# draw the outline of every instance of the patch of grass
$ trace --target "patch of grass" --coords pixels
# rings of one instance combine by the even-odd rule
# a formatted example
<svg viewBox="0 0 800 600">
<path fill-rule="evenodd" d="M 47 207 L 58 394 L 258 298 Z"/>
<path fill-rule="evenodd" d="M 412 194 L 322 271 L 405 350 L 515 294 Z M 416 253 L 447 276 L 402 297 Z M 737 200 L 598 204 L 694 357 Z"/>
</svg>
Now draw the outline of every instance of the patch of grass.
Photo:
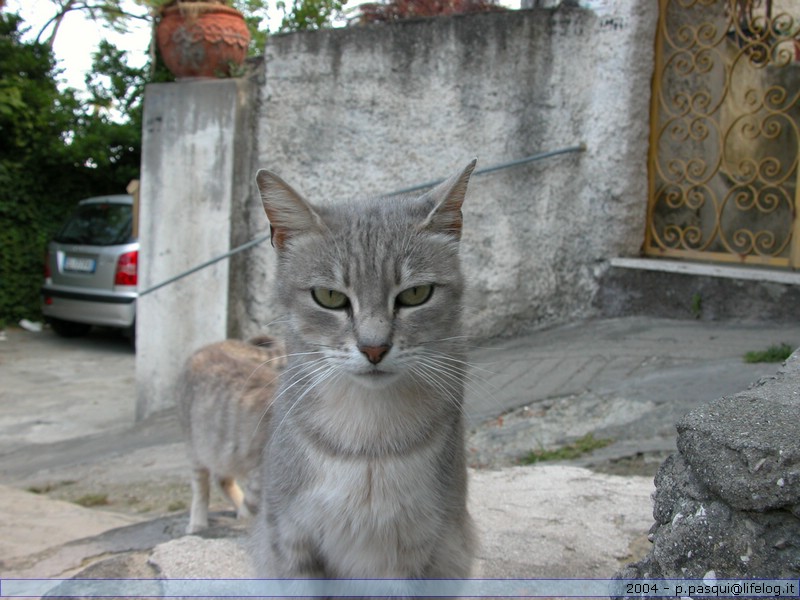
<svg viewBox="0 0 800 600">
<path fill-rule="evenodd" d="M 563 460 L 569 460 L 577 458 L 593 451 L 610 445 L 615 440 L 607 439 L 595 439 L 592 433 L 589 433 L 569 444 L 556 449 L 548 450 L 543 449 L 531 451 L 520 459 L 520 464 L 525 465 L 531 465 L 539 462 Z"/>
<path fill-rule="evenodd" d="M 60 482 L 54 483 L 47 483 L 43 485 L 39 486 L 31 486 L 27 488 L 27 491 L 36 494 L 47 494 L 55 490 L 65 486 L 74 485 L 76 481 L 69 480 L 65 480 Z"/>
<path fill-rule="evenodd" d="M 693 317 L 697 319 L 701 318 L 702 312 L 702 296 L 698 293 L 694 293 L 691 299 L 690 307 L 690 311 Z"/>
<path fill-rule="evenodd" d="M 99 506 L 104 506 L 110 504 L 107 494 L 93 493 L 95 494 L 87 494 L 78 498 L 73 502 L 87 508 Z"/>
<path fill-rule="evenodd" d="M 174 501 L 170 503 L 167 507 L 167 511 L 171 512 L 184 511 L 187 507 L 186 503 L 181 500 L 177 500 L 179 501 Z"/>
<path fill-rule="evenodd" d="M 747 352 L 744 356 L 745 363 L 777 363 L 785 361 L 792 353 L 794 349 L 787 344 L 783 344 L 771 346 L 765 350 Z"/>
</svg>

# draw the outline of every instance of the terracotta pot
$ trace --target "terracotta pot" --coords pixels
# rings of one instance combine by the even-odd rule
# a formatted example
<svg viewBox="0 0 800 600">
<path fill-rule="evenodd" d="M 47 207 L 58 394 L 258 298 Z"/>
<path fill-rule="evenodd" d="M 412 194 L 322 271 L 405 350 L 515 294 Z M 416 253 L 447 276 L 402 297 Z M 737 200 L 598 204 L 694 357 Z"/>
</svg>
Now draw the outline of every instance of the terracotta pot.
<svg viewBox="0 0 800 600">
<path fill-rule="evenodd" d="M 209 78 L 231 76 L 231 67 L 241 65 L 246 58 L 250 35 L 242 14 L 233 8 L 219 4 L 200 2 L 190 2 L 168 7 L 163 10 L 157 29 L 157 44 L 162 57 L 168 69 L 178 78 L 204 77 Z"/>
</svg>

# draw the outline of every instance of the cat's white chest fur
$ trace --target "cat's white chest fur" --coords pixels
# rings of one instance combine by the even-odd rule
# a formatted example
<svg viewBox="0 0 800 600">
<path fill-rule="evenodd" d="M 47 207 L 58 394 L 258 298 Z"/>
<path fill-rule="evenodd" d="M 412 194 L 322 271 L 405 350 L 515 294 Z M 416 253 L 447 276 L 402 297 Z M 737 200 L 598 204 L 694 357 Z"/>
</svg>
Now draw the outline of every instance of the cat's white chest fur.
<svg viewBox="0 0 800 600">
<path fill-rule="evenodd" d="M 424 448 L 400 458 L 360 459 L 334 457 L 321 453 L 315 458 L 314 483 L 299 500 L 313 514 L 328 515 L 316 522 L 320 549 L 335 572 L 351 577 L 401 577 L 430 560 L 430 535 L 441 527 L 441 513 L 434 509 L 437 500 L 432 492 L 436 485 L 431 467 L 431 449 Z"/>
</svg>

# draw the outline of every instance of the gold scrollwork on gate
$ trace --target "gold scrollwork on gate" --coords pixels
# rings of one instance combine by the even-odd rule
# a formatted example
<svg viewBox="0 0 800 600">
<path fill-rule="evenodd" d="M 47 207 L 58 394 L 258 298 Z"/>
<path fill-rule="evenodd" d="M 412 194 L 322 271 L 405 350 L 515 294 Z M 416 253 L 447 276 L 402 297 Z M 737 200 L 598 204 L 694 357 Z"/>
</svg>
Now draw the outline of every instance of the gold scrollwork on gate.
<svg viewBox="0 0 800 600">
<path fill-rule="evenodd" d="M 800 158 L 800 0 L 660 0 L 651 119 L 650 188 L 645 252 L 650 255 L 760 264 L 800 268 L 800 232 L 798 179 Z"/>
</svg>

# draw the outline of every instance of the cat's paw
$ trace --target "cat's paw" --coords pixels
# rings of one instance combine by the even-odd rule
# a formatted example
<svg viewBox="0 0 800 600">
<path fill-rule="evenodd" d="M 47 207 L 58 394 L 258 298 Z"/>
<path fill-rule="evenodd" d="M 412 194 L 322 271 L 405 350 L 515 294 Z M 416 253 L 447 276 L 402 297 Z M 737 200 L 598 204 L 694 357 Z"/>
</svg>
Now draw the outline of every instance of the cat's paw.
<svg viewBox="0 0 800 600">
<path fill-rule="evenodd" d="M 195 534 L 208 528 L 208 522 L 198 522 L 190 521 L 186 529 L 186 534 L 189 535 Z"/>
</svg>

